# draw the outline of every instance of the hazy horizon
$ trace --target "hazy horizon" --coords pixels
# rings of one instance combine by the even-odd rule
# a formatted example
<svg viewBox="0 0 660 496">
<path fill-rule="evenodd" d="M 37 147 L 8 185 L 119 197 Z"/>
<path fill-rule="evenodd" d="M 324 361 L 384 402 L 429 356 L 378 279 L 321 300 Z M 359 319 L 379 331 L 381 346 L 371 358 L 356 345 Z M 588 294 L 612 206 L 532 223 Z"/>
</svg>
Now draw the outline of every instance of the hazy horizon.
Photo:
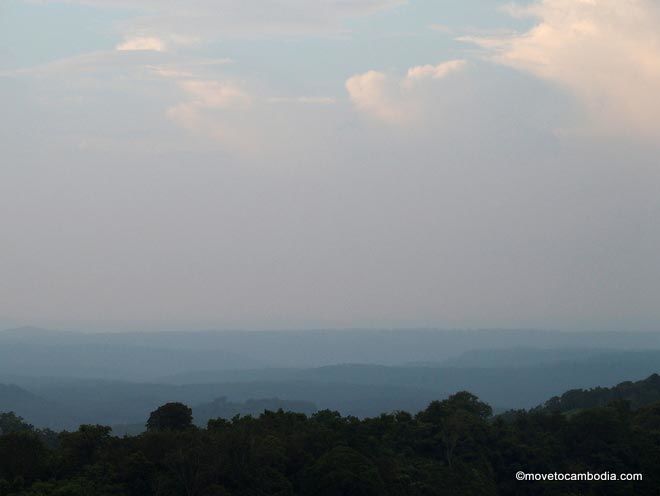
<svg viewBox="0 0 660 496">
<path fill-rule="evenodd" d="M 411 326 L 391 327 L 378 326 L 370 327 L 326 327 L 322 326 L 310 327 L 306 326 L 276 327 L 215 327 L 211 325 L 206 326 L 187 323 L 155 322 L 125 322 L 118 324 L 111 322 L 93 322 L 66 324 L 46 326 L 29 324 L 9 323 L 0 325 L 0 333 L 7 331 L 30 330 L 50 332 L 68 332 L 84 334 L 140 334 L 145 333 L 152 334 L 165 333 L 169 334 L 190 332 L 195 333 L 275 333 L 326 332 L 349 333 L 353 331 L 362 332 L 394 332 L 398 333 L 413 332 L 465 333 L 512 332 L 551 333 L 566 334 L 652 334 L 660 333 L 660 328 L 637 329 L 601 328 L 572 329 L 523 327 L 518 328 L 496 327 L 454 327 L 425 326 L 415 327 Z"/>
<path fill-rule="evenodd" d="M 0 0 L 0 496 L 61 495 L 130 496 L 350 496 L 625 494 L 657 496 L 660 485 L 660 41 L 660 0 Z"/>
<path fill-rule="evenodd" d="M 354 0 L 286 1 L 214 0 L 5 0 L 0 7 L 0 230 L 0 328 L 24 325 L 87 330 L 377 328 L 535 328 L 567 330 L 660 330 L 660 168 L 658 164 L 660 128 L 660 6 L 649 0 L 526 0 L 514 6 L 505 1 Z"/>
</svg>

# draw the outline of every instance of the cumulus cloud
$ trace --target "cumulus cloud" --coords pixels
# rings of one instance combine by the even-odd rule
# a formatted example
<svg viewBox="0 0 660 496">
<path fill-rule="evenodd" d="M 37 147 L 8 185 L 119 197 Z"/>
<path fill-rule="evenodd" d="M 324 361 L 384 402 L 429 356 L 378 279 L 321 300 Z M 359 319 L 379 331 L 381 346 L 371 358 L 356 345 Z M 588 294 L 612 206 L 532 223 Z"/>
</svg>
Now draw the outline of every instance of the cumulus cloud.
<svg viewBox="0 0 660 496">
<path fill-rule="evenodd" d="M 447 62 L 434 66 L 432 65 L 416 66 L 409 69 L 403 84 L 409 87 L 420 81 L 427 79 L 442 79 L 449 75 L 450 73 L 462 70 L 466 67 L 467 63 L 465 60 L 455 60 Z"/>
<path fill-rule="evenodd" d="M 217 81 L 207 81 L 189 80 L 180 83 L 181 88 L 192 97 L 192 103 L 200 107 L 213 108 L 243 107 L 249 105 L 251 100 L 248 94 L 241 87 L 234 83 Z"/>
<path fill-rule="evenodd" d="M 435 65 L 429 65 L 413 67 L 409 69 L 405 77 L 400 79 L 377 71 L 371 71 L 351 77 L 346 81 L 346 88 L 355 107 L 360 111 L 382 121 L 393 124 L 401 124 L 411 121 L 418 115 L 420 108 L 419 95 L 416 90 L 418 85 L 424 81 L 444 79 L 452 73 L 463 70 L 467 64 L 465 60 L 454 60 Z"/>
<path fill-rule="evenodd" d="M 660 5 L 651 0 L 541 0 L 524 7 L 513 7 L 508 9 L 513 16 L 534 18 L 537 22 L 529 31 L 509 36 L 479 37 L 463 38 L 480 45 L 492 53 L 493 60 L 563 86 L 575 95 L 585 104 L 596 127 L 605 132 L 628 132 L 635 134 L 657 136 L 660 132 L 660 31 Z"/>
<path fill-rule="evenodd" d="M 245 88 L 238 83 L 232 81 L 214 80 L 191 80 L 179 80 L 178 85 L 187 100 L 168 108 L 167 117 L 179 126 L 194 134 L 211 139 L 216 142 L 235 148 L 244 148 L 248 145 L 249 139 L 244 129 L 236 126 L 236 122 L 244 121 L 239 116 L 246 113 L 253 107 L 254 99 Z"/>
<path fill-rule="evenodd" d="M 396 90 L 393 86 L 391 81 L 386 74 L 375 71 L 369 71 L 369 72 L 351 77 L 346 83 L 346 87 L 352 101 L 357 109 L 384 121 L 394 123 L 402 121 L 406 116 L 406 110 L 396 94 Z"/>
</svg>

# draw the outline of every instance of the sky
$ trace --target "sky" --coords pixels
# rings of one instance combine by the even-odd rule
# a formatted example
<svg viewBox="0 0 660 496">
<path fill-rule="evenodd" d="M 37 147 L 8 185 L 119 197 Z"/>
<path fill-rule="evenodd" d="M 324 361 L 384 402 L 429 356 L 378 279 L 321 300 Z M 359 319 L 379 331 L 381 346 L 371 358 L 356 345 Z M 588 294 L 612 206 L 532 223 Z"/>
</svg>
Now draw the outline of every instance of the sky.
<svg viewBox="0 0 660 496">
<path fill-rule="evenodd" d="M 513 4 L 491 0 L 5 0 L 0 3 L 0 327 L 27 325 L 87 330 L 371 328 L 535 328 L 569 330 L 660 330 L 660 6 L 653 0 L 530 0 Z"/>
</svg>

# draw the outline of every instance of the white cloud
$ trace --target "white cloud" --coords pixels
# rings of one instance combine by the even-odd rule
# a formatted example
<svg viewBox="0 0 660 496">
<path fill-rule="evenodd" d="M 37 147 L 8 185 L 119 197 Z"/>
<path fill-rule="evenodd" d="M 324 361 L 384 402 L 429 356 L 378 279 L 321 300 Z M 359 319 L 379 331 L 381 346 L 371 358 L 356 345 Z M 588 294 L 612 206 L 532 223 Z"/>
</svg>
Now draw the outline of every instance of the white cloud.
<svg viewBox="0 0 660 496">
<path fill-rule="evenodd" d="M 145 67 L 155 75 L 162 78 L 178 80 L 189 79 L 204 79 L 206 74 L 221 66 L 233 63 L 233 60 L 228 58 L 210 59 L 197 58 L 193 59 L 186 58 L 184 59 L 173 57 L 171 61 L 163 64 L 148 65 Z"/>
<path fill-rule="evenodd" d="M 26 0 L 35 3 L 72 3 L 107 8 L 117 8 L 133 10 L 136 14 L 120 24 L 122 31 L 130 37 L 156 37 L 166 39 L 174 45 L 197 43 L 204 40 L 232 37 L 261 38 L 265 36 L 290 35 L 302 35 L 323 36 L 344 31 L 343 24 L 348 19 L 366 15 L 405 4 L 406 0 L 202 0 Z"/>
<path fill-rule="evenodd" d="M 74 81 L 76 76 L 84 75 L 88 78 L 110 70 L 116 72 L 130 68 L 142 67 L 151 62 L 159 60 L 163 54 L 153 52 L 135 51 L 123 51 L 113 50 L 111 51 L 97 51 L 60 59 L 36 66 L 18 69 L 6 73 L 6 75 L 43 77 L 56 76 L 67 76 L 68 81 Z"/>
<path fill-rule="evenodd" d="M 453 72 L 463 70 L 466 66 L 467 62 L 464 60 L 456 60 L 447 62 L 435 66 L 431 65 L 417 66 L 409 69 L 405 80 L 405 84 L 409 85 L 425 79 L 441 79 Z"/>
<path fill-rule="evenodd" d="M 228 149 L 240 153 L 253 153 L 257 141 L 263 149 L 265 144 L 275 132 L 292 134 L 306 132 L 295 123 L 311 116 L 318 119 L 317 107 L 333 107 L 335 99 L 322 96 L 272 96 L 264 86 L 230 79 L 225 72 L 226 65 L 234 61 L 224 58 L 199 58 L 175 52 L 117 49 L 90 53 L 62 59 L 30 68 L 0 72 L 0 77 L 18 78 L 33 86 L 39 104 L 62 109 L 68 116 L 86 114 L 93 105 L 106 105 L 109 100 L 114 99 L 116 109 L 125 108 L 131 102 L 149 102 L 138 111 L 152 119 L 153 126 L 136 126 L 131 129 L 130 139 L 141 140 L 148 135 L 154 135 L 156 129 L 168 133 L 168 144 L 175 144 L 172 136 L 181 139 L 180 143 L 193 143 L 197 146 Z M 101 126 L 93 131 L 79 126 L 85 119 L 79 117 L 71 127 L 77 129 L 71 139 L 82 145 L 79 149 L 103 146 L 116 142 L 109 138 L 118 134 L 115 128 Z M 189 131 L 187 135 L 176 127 Z"/>
<path fill-rule="evenodd" d="M 119 51 L 152 51 L 161 52 L 166 51 L 166 43 L 158 37 L 137 37 L 135 38 L 128 39 L 115 47 Z"/>
<path fill-rule="evenodd" d="M 149 43 L 135 42 L 112 50 L 95 52 L 62 59 L 30 68 L 0 72 L 0 76 L 20 79 L 33 86 L 39 104 L 66 109 L 70 115 L 86 111 L 90 105 L 104 105 L 110 98 L 114 98 L 118 108 L 123 108 L 130 101 L 150 102 L 141 111 L 166 124 L 168 133 L 174 130 L 167 120 L 201 135 L 211 135 L 214 139 L 231 137 L 234 143 L 239 140 L 238 131 L 231 130 L 231 119 L 246 113 L 255 100 L 241 84 L 228 80 L 223 67 L 233 61 L 220 58 L 198 58 L 172 52 L 143 49 Z M 115 129 L 103 128 L 104 136 L 91 135 L 88 129 L 76 130 L 77 141 L 86 145 L 110 142 L 105 135 L 116 135 Z M 131 138 L 151 134 L 151 130 L 138 127 Z M 79 119 L 75 127 L 86 119 Z"/>
<path fill-rule="evenodd" d="M 331 105 L 337 102 L 335 99 L 330 97 L 319 97 L 302 96 L 298 97 L 271 97 L 267 99 L 268 103 L 277 104 L 298 104 L 321 105 Z"/>
<path fill-rule="evenodd" d="M 124 48 L 120 49 L 92 52 L 60 59 L 36 66 L 0 72 L 0 75 L 14 77 L 55 78 L 60 82 L 66 80 L 68 86 L 75 86 L 92 81 L 103 87 L 111 85 L 121 85 L 129 81 L 144 81 L 148 79 L 165 79 L 176 80 L 189 79 L 212 80 L 220 77 L 223 66 L 233 62 L 229 58 L 209 58 L 188 56 L 170 52 Z"/>
<path fill-rule="evenodd" d="M 208 108 L 217 108 L 244 107 L 250 104 L 251 100 L 250 96 L 239 85 L 229 82 L 189 80 L 180 83 L 180 87 L 192 98 L 192 103 L 197 106 Z"/>
<path fill-rule="evenodd" d="M 390 78 L 385 73 L 374 71 L 369 72 L 351 77 L 346 83 L 346 88 L 353 103 L 357 109 L 378 119 L 391 123 L 399 123 L 407 119 L 409 113 L 397 92 Z"/>
<path fill-rule="evenodd" d="M 436 66 L 430 65 L 411 67 L 404 78 L 399 79 L 378 71 L 371 71 L 351 77 L 346 83 L 346 88 L 355 107 L 360 111 L 388 123 L 395 124 L 401 124 L 411 121 L 419 114 L 420 104 L 416 86 L 426 80 L 438 80 L 446 78 L 450 74 L 464 69 L 467 64 L 465 60 L 455 60 L 442 63 Z"/>
<path fill-rule="evenodd" d="M 243 121 L 239 116 L 248 112 L 252 106 L 254 99 L 242 86 L 235 82 L 216 80 L 183 80 L 177 83 L 187 97 L 186 101 L 171 107 L 167 110 L 167 117 L 178 125 L 194 134 L 209 138 L 214 141 L 235 148 L 245 148 L 247 136 L 243 129 L 239 129 L 234 123 Z"/>
<path fill-rule="evenodd" d="M 536 25 L 527 32 L 510 36 L 472 37 L 464 40 L 474 42 L 492 52 L 492 58 L 499 63 L 530 73 L 540 78 L 557 83 L 569 90 L 585 104 L 596 128 L 601 131 L 656 136 L 660 133 L 660 31 L 660 5 L 650 0 L 540 0 L 529 6 L 509 8 L 510 13 L 518 17 L 530 17 L 537 20 Z"/>
</svg>

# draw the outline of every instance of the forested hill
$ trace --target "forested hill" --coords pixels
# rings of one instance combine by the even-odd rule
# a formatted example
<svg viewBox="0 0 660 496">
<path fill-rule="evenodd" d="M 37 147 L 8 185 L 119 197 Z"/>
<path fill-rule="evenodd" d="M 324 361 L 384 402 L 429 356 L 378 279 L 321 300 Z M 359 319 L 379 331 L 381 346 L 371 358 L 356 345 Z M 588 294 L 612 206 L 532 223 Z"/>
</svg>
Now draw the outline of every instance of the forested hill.
<svg viewBox="0 0 660 496">
<path fill-rule="evenodd" d="M 435 401 L 416 415 L 399 412 L 362 420 L 326 410 L 310 415 L 282 412 L 266 412 L 257 418 L 251 416 L 212 420 L 204 430 L 193 426 L 191 409 L 180 403 L 169 403 L 152 412 L 147 422 L 147 432 L 136 437 L 113 437 L 109 427 L 87 425 L 74 432 L 55 433 L 36 430 L 10 415 L 0 416 L 0 496 L 252 496 L 511 496 L 596 496 L 657 496 L 660 485 L 660 404 L 633 411 L 618 402 L 605 407 L 585 409 L 571 416 L 541 412 L 516 412 L 507 419 L 493 416 L 490 407 L 468 392 L 458 393 L 442 401 Z M 641 474 L 643 479 L 590 482 L 536 482 L 515 480 L 518 471 L 534 474 Z"/>
<path fill-rule="evenodd" d="M 623 401 L 628 402 L 631 408 L 636 409 L 653 403 L 660 402 L 660 375 L 654 374 L 645 379 L 635 382 L 627 381 L 610 388 L 600 387 L 589 389 L 576 389 L 568 391 L 560 396 L 553 397 L 536 409 L 540 411 L 557 412 L 569 412 L 580 409 L 604 406 L 615 401 Z"/>
</svg>

